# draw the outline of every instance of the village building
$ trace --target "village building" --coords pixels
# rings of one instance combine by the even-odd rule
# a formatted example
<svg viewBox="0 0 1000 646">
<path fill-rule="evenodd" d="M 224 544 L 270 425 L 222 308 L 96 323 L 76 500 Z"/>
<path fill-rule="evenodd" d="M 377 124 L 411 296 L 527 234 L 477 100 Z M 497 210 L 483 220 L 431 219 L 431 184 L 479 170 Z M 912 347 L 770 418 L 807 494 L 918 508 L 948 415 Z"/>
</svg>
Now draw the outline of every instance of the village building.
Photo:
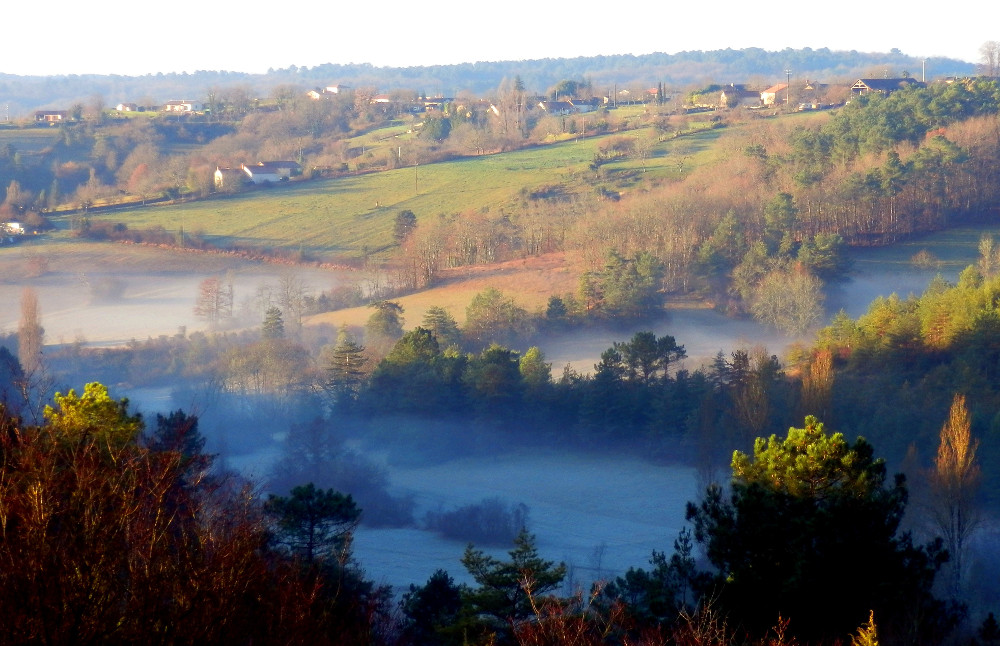
<svg viewBox="0 0 1000 646">
<path fill-rule="evenodd" d="M 163 107 L 163 112 L 180 112 L 187 113 L 202 111 L 202 105 L 192 100 L 170 100 Z"/>
<path fill-rule="evenodd" d="M 69 119 L 69 113 L 66 111 L 41 110 L 34 112 L 34 120 L 40 122 L 50 122 L 50 123 L 70 120 Z"/>
<path fill-rule="evenodd" d="M 741 84 L 731 84 L 722 88 L 719 100 L 719 106 L 732 108 L 739 107 L 756 107 L 761 105 L 761 92 L 750 89 L 746 86 Z"/>
<path fill-rule="evenodd" d="M 857 80 L 851 87 L 852 94 L 859 95 L 865 95 L 874 93 L 885 95 L 909 87 L 924 88 L 927 84 L 908 77 L 901 78 L 862 78 Z"/>
<path fill-rule="evenodd" d="M 250 182 L 255 184 L 270 183 L 289 180 L 293 176 L 300 175 L 302 171 L 300 164 L 293 161 L 263 161 L 253 165 L 242 164 L 241 168 Z"/>
<path fill-rule="evenodd" d="M 214 183 L 216 191 L 234 192 L 246 184 L 248 180 L 246 174 L 242 168 L 221 167 L 217 167 L 214 176 Z"/>
<path fill-rule="evenodd" d="M 779 83 L 768 88 L 760 93 L 760 98 L 761 104 L 768 107 L 772 107 L 782 103 L 788 103 L 789 95 L 789 85 L 785 83 Z"/>
<path fill-rule="evenodd" d="M 573 104 L 568 101 L 542 101 L 538 103 L 538 107 L 547 114 L 559 116 L 573 114 L 577 111 Z"/>
</svg>

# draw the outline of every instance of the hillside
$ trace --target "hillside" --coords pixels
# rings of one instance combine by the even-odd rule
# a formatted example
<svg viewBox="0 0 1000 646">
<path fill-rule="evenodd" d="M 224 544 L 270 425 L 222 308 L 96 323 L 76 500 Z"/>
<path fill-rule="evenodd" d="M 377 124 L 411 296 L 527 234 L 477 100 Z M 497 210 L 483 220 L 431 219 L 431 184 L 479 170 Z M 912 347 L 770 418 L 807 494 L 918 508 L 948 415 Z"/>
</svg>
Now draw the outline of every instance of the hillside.
<svg viewBox="0 0 1000 646">
<path fill-rule="evenodd" d="M 690 51 L 674 54 L 620 55 L 516 61 L 472 62 L 455 65 L 395 68 L 358 64 L 329 63 L 312 67 L 293 67 L 257 74 L 217 71 L 198 71 L 192 74 L 161 74 L 132 77 L 112 75 L 77 75 L 57 77 L 26 77 L 0 73 L 0 101 L 6 105 L 11 118 L 22 118 L 37 109 L 65 109 L 75 103 L 87 103 L 100 96 L 108 105 L 150 97 L 161 103 L 181 97 L 202 99 L 211 88 L 246 86 L 263 97 L 282 85 L 308 89 L 338 82 L 355 87 L 374 87 L 387 92 L 398 88 L 454 96 L 467 92 L 480 96 L 492 93 L 504 79 L 519 76 L 530 93 L 543 93 L 562 79 L 587 80 L 602 92 L 614 87 L 648 88 L 660 83 L 679 88 L 708 82 L 741 83 L 757 77 L 770 84 L 784 79 L 785 69 L 794 70 L 795 79 L 820 79 L 826 82 L 870 75 L 874 70 L 919 75 L 922 59 L 897 52 L 832 51 L 827 48 L 772 51 L 752 48 L 738 50 Z M 925 62 L 929 78 L 962 77 L 976 73 L 975 64 L 947 58 L 930 58 Z"/>
</svg>

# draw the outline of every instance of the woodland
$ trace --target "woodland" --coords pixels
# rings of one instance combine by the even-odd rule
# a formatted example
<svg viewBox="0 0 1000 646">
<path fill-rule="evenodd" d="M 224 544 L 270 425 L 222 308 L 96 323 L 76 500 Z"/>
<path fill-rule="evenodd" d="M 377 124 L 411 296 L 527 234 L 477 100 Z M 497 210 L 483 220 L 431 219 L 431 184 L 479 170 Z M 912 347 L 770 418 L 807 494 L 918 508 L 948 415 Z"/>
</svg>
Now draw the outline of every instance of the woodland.
<svg viewBox="0 0 1000 646">
<path fill-rule="evenodd" d="M 995 223 L 1000 161 L 1000 86 L 984 77 L 859 97 L 819 115 L 688 114 L 664 97 L 629 126 L 607 110 L 599 125 L 520 114 L 524 82 L 504 81 L 496 93 L 507 121 L 452 109 L 425 120 L 420 163 L 513 150 L 582 128 L 604 137 L 584 173 L 562 185 L 522 191 L 502 208 L 385 215 L 380 250 L 362 255 L 370 286 L 311 294 L 291 276 L 257 296 L 252 326 L 227 330 L 234 313 L 232 287 L 223 276 L 202 281 L 194 308 L 214 329 L 99 349 L 76 344 L 45 350 L 44 321 L 30 286 L 23 293 L 19 328 L 0 342 L 0 603 L 4 643 L 619 644 L 999 644 L 998 587 L 988 550 L 973 549 L 999 506 L 1000 249 L 989 235 L 955 285 L 936 279 L 920 296 L 879 298 L 856 320 L 842 313 L 822 327 L 822 287 L 849 274 L 846 247 L 880 245 L 965 223 Z M 374 439 L 407 453 L 431 452 L 443 437 L 469 450 L 510 446 L 629 452 L 659 463 L 695 465 L 705 486 L 687 510 L 688 527 L 643 566 L 586 590 L 562 591 L 566 567 L 539 556 L 527 511 L 495 500 L 415 519 L 411 502 L 389 490 L 384 472 L 348 448 L 358 438 Z M 355 98 L 310 104 L 287 96 L 288 108 L 260 112 L 237 89 L 219 103 L 232 117 L 198 123 L 108 120 L 99 105 L 77 125 L 60 127 L 52 147 L 26 155 L 10 143 L 0 156 L 0 176 L 10 179 L 2 209 L 33 223 L 71 222 L 71 237 L 197 245 L 198 235 L 132 228 L 118 213 L 105 220 L 84 211 L 122 193 L 149 198 L 213 191 L 205 169 L 244 158 L 309 156 L 311 168 L 358 164 L 344 136 L 401 116 L 374 111 Z M 724 353 L 697 369 L 685 369 L 683 339 L 641 330 L 607 348 L 591 371 L 557 370 L 545 359 L 544 340 L 558 331 L 652 321 L 677 298 L 698 299 L 734 316 L 751 316 L 787 333 L 818 332 L 785 358 L 758 347 Z M 467 304 L 462 322 L 446 308 L 432 307 L 417 324 L 407 321 L 400 297 L 439 282 L 443 270 L 548 253 L 581 257 L 578 288 L 530 311 L 500 289 L 484 289 Z M 370 581 L 350 553 L 358 524 L 425 527 L 470 542 L 460 561 L 475 584 L 459 584 L 443 569 L 422 585 L 394 591 Z M 220 423 L 242 429 L 249 442 L 287 433 L 264 493 L 240 474 L 214 469 L 205 427 Z M 182 411 L 143 420 L 103 384 L 171 385 L 212 403 L 212 419 Z M 674 173 L 644 176 L 657 147 L 678 141 L 708 141 L 708 158 L 667 151 Z M 310 327 L 306 315 L 348 307 L 368 309 L 364 326 Z M 392 169 L 392 153 L 371 157 L 372 167 Z M 169 153 L 197 143 L 194 155 Z"/>
</svg>

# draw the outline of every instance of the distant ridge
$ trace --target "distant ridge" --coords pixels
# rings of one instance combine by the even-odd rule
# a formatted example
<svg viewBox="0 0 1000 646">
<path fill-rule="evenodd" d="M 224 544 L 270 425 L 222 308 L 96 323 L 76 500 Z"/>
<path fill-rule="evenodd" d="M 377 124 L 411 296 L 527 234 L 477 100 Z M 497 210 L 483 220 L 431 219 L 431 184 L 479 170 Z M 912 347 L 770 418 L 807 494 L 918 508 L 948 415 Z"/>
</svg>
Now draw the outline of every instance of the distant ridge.
<svg viewBox="0 0 1000 646">
<path fill-rule="evenodd" d="M 920 79 L 923 64 L 929 80 L 942 77 L 974 75 L 976 64 L 943 57 L 923 59 L 906 55 L 896 49 L 886 53 L 803 48 L 774 51 L 755 48 L 634 55 L 627 54 L 514 61 L 473 62 L 450 65 L 410 67 L 379 67 L 364 63 L 328 63 L 311 67 L 289 67 L 260 74 L 220 71 L 203 71 L 136 76 L 102 75 L 22 76 L 0 73 L 0 105 L 6 105 L 11 118 L 22 118 L 37 109 L 57 109 L 101 97 L 106 105 L 149 97 L 160 103 L 180 96 L 202 98 L 209 89 L 240 85 L 250 86 L 259 96 L 266 96 L 274 87 L 291 84 L 306 89 L 340 83 L 355 87 L 373 86 L 381 91 L 412 89 L 422 93 L 454 96 L 463 91 L 484 97 L 505 79 L 519 76 L 529 92 L 542 93 L 562 79 L 589 81 L 597 93 L 615 87 L 647 88 L 661 83 L 671 88 L 707 83 L 741 83 L 756 79 L 764 83 L 784 81 L 787 69 L 794 79 L 832 81 L 859 77 L 896 76 L 905 73 Z"/>
</svg>

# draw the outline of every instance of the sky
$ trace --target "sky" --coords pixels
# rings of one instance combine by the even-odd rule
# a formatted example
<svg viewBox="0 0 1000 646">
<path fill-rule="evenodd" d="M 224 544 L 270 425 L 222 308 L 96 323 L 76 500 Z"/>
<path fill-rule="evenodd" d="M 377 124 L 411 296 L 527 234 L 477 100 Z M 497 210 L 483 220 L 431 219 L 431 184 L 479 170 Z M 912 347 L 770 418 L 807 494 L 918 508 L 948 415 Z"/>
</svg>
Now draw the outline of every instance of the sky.
<svg viewBox="0 0 1000 646">
<path fill-rule="evenodd" d="M 30 2 L 10 2 L 0 13 L 0 73 L 27 75 L 98 74 L 136 75 L 217 70 L 257 73 L 291 66 L 312 67 L 326 63 L 362 63 L 398 67 L 471 62 L 758 47 L 768 50 L 803 48 L 887 52 L 894 48 L 914 57 L 944 56 L 977 63 L 981 44 L 1000 39 L 999 6 L 958 0 L 930 9 L 932 3 L 889 3 L 870 0 L 809 1 L 773 0 L 765 3 L 745 1 L 635 0 L 631 2 L 567 3 L 521 0 L 450 2 L 307 0 L 247 0 L 243 2 L 87 4 L 66 0 L 50 0 L 42 13 Z"/>
</svg>

